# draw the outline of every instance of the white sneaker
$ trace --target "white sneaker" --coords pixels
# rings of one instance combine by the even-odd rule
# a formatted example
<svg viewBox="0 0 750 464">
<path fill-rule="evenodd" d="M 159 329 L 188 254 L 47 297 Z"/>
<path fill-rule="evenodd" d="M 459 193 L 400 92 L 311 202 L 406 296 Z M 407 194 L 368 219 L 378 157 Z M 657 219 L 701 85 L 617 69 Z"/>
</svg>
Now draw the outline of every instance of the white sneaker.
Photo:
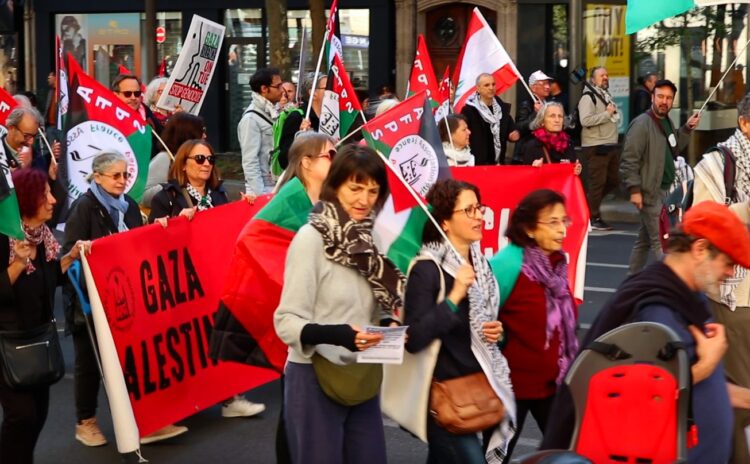
<svg viewBox="0 0 750 464">
<path fill-rule="evenodd" d="M 236 417 L 250 417 L 262 413 L 266 408 L 264 404 L 260 403 L 254 403 L 241 396 L 237 395 L 222 405 L 222 416 L 227 418 Z"/>
</svg>

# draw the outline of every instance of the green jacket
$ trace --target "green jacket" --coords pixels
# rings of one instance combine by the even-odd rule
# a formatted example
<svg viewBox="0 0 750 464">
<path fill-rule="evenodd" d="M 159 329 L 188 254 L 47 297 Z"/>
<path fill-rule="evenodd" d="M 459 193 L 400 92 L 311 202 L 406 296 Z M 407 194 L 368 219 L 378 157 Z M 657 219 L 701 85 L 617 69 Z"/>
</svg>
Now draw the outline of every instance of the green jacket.
<svg viewBox="0 0 750 464">
<path fill-rule="evenodd" d="M 502 308 L 514 288 L 521 270 L 523 259 L 524 249 L 514 244 L 510 243 L 492 257 L 489 261 L 491 268 L 499 286 L 500 296 L 500 308 Z"/>
<path fill-rule="evenodd" d="M 656 205 L 661 197 L 661 185 L 665 164 L 665 152 L 667 148 L 666 138 L 649 114 L 645 113 L 635 118 L 631 123 L 626 134 L 620 164 L 620 178 L 628 193 L 642 193 L 644 205 Z M 678 152 L 683 152 L 689 143 L 690 131 L 686 126 L 682 126 L 676 133 Z"/>
</svg>

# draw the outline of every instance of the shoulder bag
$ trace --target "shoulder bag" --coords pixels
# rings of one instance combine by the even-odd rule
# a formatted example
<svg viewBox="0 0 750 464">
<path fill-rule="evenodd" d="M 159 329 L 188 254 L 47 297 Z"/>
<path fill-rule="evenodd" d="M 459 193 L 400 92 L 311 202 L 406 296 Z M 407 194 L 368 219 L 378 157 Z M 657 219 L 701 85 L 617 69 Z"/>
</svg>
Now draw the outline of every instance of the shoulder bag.
<svg viewBox="0 0 750 464">
<path fill-rule="evenodd" d="M 29 330 L 9 331 L 0 331 L 0 362 L 2 362 L 2 373 L 5 381 L 12 389 L 24 389 L 51 385 L 63 377 L 65 370 L 64 361 L 54 318 L 53 320 L 47 323 Z"/>
<path fill-rule="evenodd" d="M 402 364 L 390 364 L 384 365 L 384 375 L 381 393 L 381 408 L 384 413 L 405 429 L 423 441 L 427 443 L 427 421 L 429 406 L 430 388 L 437 359 L 441 346 L 441 341 L 437 339 L 430 343 L 428 347 L 417 353 L 412 354 L 405 351 Z M 418 257 L 410 264 L 409 272 L 416 262 L 423 260 L 433 261 L 438 268 L 440 279 L 440 288 L 436 301 L 440 304 L 445 298 L 445 285 L 443 272 L 436 260 L 426 257 Z"/>
</svg>

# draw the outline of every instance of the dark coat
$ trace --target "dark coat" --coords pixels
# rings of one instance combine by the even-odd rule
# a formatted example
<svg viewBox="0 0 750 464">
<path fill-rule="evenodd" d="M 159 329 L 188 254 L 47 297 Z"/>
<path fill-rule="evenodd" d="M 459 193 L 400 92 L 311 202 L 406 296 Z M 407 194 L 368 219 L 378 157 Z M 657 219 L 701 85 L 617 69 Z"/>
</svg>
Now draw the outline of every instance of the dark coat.
<svg viewBox="0 0 750 464">
<path fill-rule="evenodd" d="M 632 112 L 630 116 L 631 121 L 636 117 L 651 108 L 651 103 L 652 97 L 651 93 L 644 86 L 639 86 L 634 89 L 632 96 L 632 106 L 633 104 Z"/>
<path fill-rule="evenodd" d="M 466 105 L 462 108 L 461 112 L 467 119 L 469 128 L 471 132 L 470 139 L 471 152 L 475 157 L 475 162 L 476 166 L 485 165 L 505 164 L 506 149 L 508 136 L 512 131 L 516 130 L 515 122 L 511 114 L 511 105 L 502 101 L 499 97 L 495 97 L 502 110 L 502 118 L 500 124 L 501 152 L 499 160 L 495 161 L 494 145 L 492 133 L 489 124 L 484 121 L 476 108 Z"/>
<path fill-rule="evenodd" d="M 512 164 L 524 164 L 522 152 L 524 145 L 533 138 L 532 132 L 530 128 L 530 124 L 535 118 L 537 114 L 534 108 L 534 102 L 529 98 L 521 102 L 516 117 L 516 129 L 519 131 L 520 137 L 519 141 L 515 145 L 512 161 Z"/>
<path fill-rule="evenodd" d="M 535 159 L 543 158 L 546 164 L 542 141 L 532 135 L 530 139 L 523 145 L 519 155 L 521 165 L 522 164 L 531 165 Z M 551 161 L 554 163 L 566 162 L 575 163 L 577 159 L 574 148 L 571 143 L 569 143 L 566 150 L 561 152 L 554 150 L 548 150 Z"/>
<path fill-rule="evenodd" d="M 177 217 L 183 209 L 195 206 L 196 205 L 189 205 L 182 188 L 175 181 L 171 181 L 163 185 L 163 189 L 153 197 L 148 222 L 153 223 L 156 218 L 169 217 Z M 225 191 L 221 183 L 216 189 L 212 189 L 209 195 L 211 199 L 213 206 L 219 206 L 229 202 Z"/>
<path fill-rule="evenodd" d="M 96 198 L 92 192 L 89 190 L 73 202 L 66 222 L 65 233 L 62 250 L 63 254 L 68 252 L 78 240 L 93 240 L 113 234 L 118 233 L 118 229 L 107 210 Z M 63 300 L 66 323 L 67 332 L 82 329 L 84 321 L 80 305 L 72 285 L 66 280 L 63 290 Z M 144 224 L 138 204 L 126 194 L 125 199 L 129 205 L 124 218 L 124 223 L 130 230 Z M 81 282 L 81 286 L 85 288 L 85 283 Z"/>
</svg>

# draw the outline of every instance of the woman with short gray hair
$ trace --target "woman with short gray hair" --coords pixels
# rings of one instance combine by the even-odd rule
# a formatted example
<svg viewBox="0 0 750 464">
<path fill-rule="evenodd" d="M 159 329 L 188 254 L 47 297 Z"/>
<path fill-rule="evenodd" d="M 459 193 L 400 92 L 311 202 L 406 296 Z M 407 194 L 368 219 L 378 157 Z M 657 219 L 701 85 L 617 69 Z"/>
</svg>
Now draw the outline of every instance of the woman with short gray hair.
<svg viewBox="0 0 750 464">
<path fill-rule="evenodd" d="M 532 132 L 532 136 L 522 147 L 520 153 L 522 163 L 538 167 L 546 163 L 575 163 L 574 173 L 579 176 L 582 168 L 577 158 L 569 136 L 563 129 L 565 116 L 563 106 L 557 102 L 547 102 L 542 107 L 530 124 L 529 128 Z"/>
<path fill-rule="evenodd" d="M 128 168 L 128 162 L 122 154 L 116 151 L 100 151 L 93 159 L 91 173 L 88 177 L 90 188 L 73 202 L 65 227 L 65 236 L 63 249 L 66 254 L 78 240 L 92 240 L 132 229 L 143 225 L 140 210 L 136 202 L 125 193 L 129 180 L 133 174 Z M 72 334 L 75 349 L 74 386 L 77 421 L 75 431 L 75 438 L 86 446 L 101 446 L 106 444 L 107 440 L 97 424 L 96 413 L 100 379 L 95 353 L 86 325 L 86 318 L 82 311 L 80 302 L 70 282 L 64 286 L 63 296 L 66 322 L 66 333 Z M 173 437 L 177 432 L 184 433 L 188 429 L 169 425 Z"/>
</svg>

